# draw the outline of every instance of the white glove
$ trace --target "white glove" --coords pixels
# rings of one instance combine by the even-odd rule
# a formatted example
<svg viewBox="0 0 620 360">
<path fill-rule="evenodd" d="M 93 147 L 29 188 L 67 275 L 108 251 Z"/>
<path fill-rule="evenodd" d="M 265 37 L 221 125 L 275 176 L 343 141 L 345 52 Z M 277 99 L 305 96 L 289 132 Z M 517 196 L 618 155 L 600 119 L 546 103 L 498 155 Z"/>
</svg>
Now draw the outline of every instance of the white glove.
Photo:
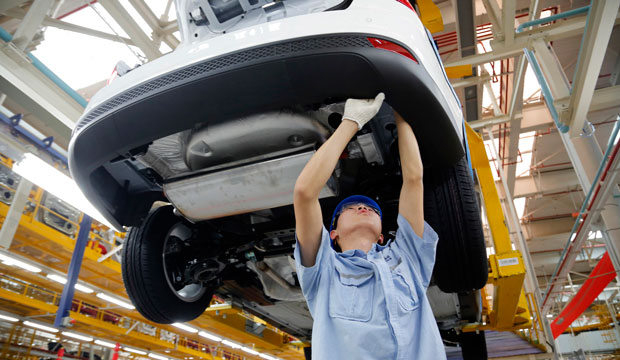
<svg viewBox="0 0 620 360">
<path fill-rule="evenodd" d="M 361 130 L 363 126 L 377 114 L 385 98 L 385 94 L 381 92 L 373 99 L 348 99 L 345 104 L 343 119 L 350 120 L 358 124 L 358 130 Z"/>
</svg>

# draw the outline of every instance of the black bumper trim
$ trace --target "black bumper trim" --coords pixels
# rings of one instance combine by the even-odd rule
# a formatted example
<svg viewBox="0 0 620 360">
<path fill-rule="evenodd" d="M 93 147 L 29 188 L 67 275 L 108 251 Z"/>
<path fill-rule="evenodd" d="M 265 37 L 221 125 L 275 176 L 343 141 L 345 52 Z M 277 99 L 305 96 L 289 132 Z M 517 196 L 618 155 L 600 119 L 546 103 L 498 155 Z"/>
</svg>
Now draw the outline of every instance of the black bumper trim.
<svg viewBox="0 0 620 360">
<path fill-rule="evenodd" d="M 219 121 L 294 105 L 320 104 L 327 99 L 365 98 L 375 96 L 378 91 L 386 92 L 386 101 L 410 122 L 418 138 L 425 166 L 431 168 L 455 164 L 464 152 L 445 98 L 453 94 L 442 94 L 435 82 L 445 79 L 432 79 L 424 67 L 399 54 L 373 47 L 367 39 L 376 35 L 354 35 L 307 38 L 245 50 L 184 68 L 151 80 L 114 97 L 91 111 L 82 118 L 71 141 L 69 152 L 69 166 L 75 180 L 94 206 L 114 225 L 138 225 L 153 201 L 162 197 L 161 188 L 152 183 L 126 161 L 113 163 L 112 160 L 152 141 L 193 127 L 200 123 Z"/>
</svg>

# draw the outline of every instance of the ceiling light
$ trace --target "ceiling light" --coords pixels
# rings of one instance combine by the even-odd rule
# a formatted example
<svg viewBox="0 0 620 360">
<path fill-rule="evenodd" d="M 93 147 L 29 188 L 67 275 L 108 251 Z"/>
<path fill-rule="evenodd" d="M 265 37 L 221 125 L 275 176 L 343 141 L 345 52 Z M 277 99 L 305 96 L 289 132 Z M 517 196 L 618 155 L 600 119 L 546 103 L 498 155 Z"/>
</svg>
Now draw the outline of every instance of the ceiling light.
<svg viewBox="0 0 620 360">
<path fill-rule="evenodd" d="M 231 308 L 231 304 L 227 303 L 221 303 L 219 304 L 214 304 L 209 306 L 209 310 L 214 310 L 229 309 Z"/>
<path fill-rule="evenodd" d="M 223 344 L 233 348 L 234 349 L 238 349 L 242 347 L 242 346 L 236 343 L 232 342 L 228 340 L 223 340 L 222 342 Z"/>
<path fill-rule="evenodd" d="M 56 335 L 54 334 L 49 333 L 41 331 L 38 331 L 37 334 L 37 336 L 45 338 L 56 338 Z"/>
<path fill-rule="evenodd" d="M 3 320 L 11 322 L 16 322 L 20 319 L 13 317 L 0 314 L 0 319 Z"/>
<path fill-rule="evenodd" d="M 181 323 L 173 323 L 172 325 L 183 330 L 188 331 L 186 332 L 197 333 L 198 331 L 198 330 L 194 328 Z"/>
<path fill-rule="evenodd" d="M 131 348 L 125 347 L 123 347 L 123 350 L 133 353 L 135 353 L 139 355 L 146 355 L 147 353 L 143 351 Z"/>
<path fill-rule="evenodd" d="M 547 318 L 551 318 L 554 316 L 551 314 L 547 314 L 546 316 Z"/>
<path fill-rule="evenodd" d="M 14 164 L 12 168 L 14 172 L 66 202 L 111 228 L 113 228 L 109 223 L 93 206 L 85 197 L 77 185 L 73 180 L 38 157 L 31 153 L 26 153 L 22 159 Z"/>
<path fill-rule="evenodd" d="M 90 293 L 94 292 L 94 290 L 90 288 L 77 283 L 76 283 L 74 287 L 77 290 L 86 293 Z"/>
<path fill-rule="evenodd" d="M 94 338 L 70 332 L 64 331 L 61 333 L 66 336 L 81 340 L 87 342 L 89 342 L 93 340 L 93 339 Z"/>
<path fill-rule="evenodd" d="M 4 254 L 0 253 L 0 261 L 7 265 L 13 265 L 28 271 L 34 272 L 36 273 L 41 272 L 41 269 L 35 266 L 31 265 L 19 260 L 15 259 Z"/>
<path fill-rule="evenodd" d="M 55 274 L 48 274 L 46 277 L 52 280 L 62 284 L 66 284 L 67 280 L 65 277 Z M 87 293 L 91 293 L 95 291 L 92 289 L 77 283 L 74 286 L 75 289 L 82 292 Z"/>
<path fill-rule="evenodd" d="M 260 353 L 259 355 L 258 353 L 258 356 L 264 359 L 269 360 L 278 360 L 278 359 L 269 355 Z"/>
<path fill-rule="evenodd" d="M 135 309 L 135 307 L 131 304 L 125 301 L 117 299 L 108 295 L 104 293 L 98 293 L 96 296 L 99 298 L 115 304 L 120 306 L 131 310 Z"/>
<path fill-rule="evenodd" d="M 253 355 L 257 355 L 260 353 L 250 348 L 246 347 L 243 347 L 242 345 L 241 350 L 243 351 Z"/>
<path fill-rule="evenodd" d="M 213 341 L 218 342 L 222 341 L 222 338 L 219 337 L 210 333 L 204 331 L 200 331 L 198 334 L 198 335 L 209 339 Z"/>
<path fill-rule="evenodd" d="M 168 358 L 154 353 L 149 353 L 148 356 L 155 359 L 162 360 L 168 360 Z"/>
<path fill-rule="evenodd" d="M 24 325 L 36 328 L 53 333 L 55 333 L 59 331 L 59 330 L 54 328 L 37 323 L 32 322 L 28 321 L 24 321 Z"/>
<path fill-rule="evenodd" d="M 100 340 L 95 340 L 95 344 L 96 344 L 107 347 L 112 348 L 116 348 L 116 344 Z"/>
</svg>

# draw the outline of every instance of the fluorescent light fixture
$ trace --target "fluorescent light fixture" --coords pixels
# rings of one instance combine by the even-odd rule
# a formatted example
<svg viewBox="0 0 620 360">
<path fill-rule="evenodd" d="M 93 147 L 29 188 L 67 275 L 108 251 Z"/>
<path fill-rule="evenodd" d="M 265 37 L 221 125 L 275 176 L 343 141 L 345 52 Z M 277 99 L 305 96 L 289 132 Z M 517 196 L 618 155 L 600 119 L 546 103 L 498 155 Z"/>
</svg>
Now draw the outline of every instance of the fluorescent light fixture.
<svg viewBox="0 0 620 360">
<path fill-rule="evenodd" d="M 87 342 L 89 342 L 93 340 L 93 338 L 71 332 L 65 331 L 63 331 L 62 334 L 66 336 L 70 337 Z"/>
<path fill-rule="evenodd" d="M 94 290 L 90 288 L 85 286 L 78 283 L 76 283 L 74 287 L 77 290 L 86 293 L 90 293 L 94 292 Z"/>
<path fill-rule="evenodd" d="M 155 359 L 162 360 L 168 360 L 168 358 L 154 353 L 149 353 L 148 356 Z"/>
<path fill-rule="evenodd" d="M 197 333 L 198 331 L 198 330 L 194 328 L 189 326 L 182 323 L 173 323 L 172 325 L 185 331 L 193 333 Z"/>
<path fill-rule="evenodd" d="M 11 322 L 16 322 L 20 319 L 13 317 L 0 314 L 0 319 L 3 320 Z"/>
<path fill-rule="evenodd" d="M 260 353 L 250 348 L 242 346 L 241 349 L 243 351 L 253 355 L 257 355 Z"/>
<path fill-rule="evenodd" d="M 97 339 L 96 341 L 95 339 L 95 344 L 101 345 L 102 346 L 110 348 L 115 348 L 116 346 L 116 344 Z"/>
<path fill-rule="evenodd" d="M 1 261 L 5 264 L 10 266 L 11 265 L 16 266 L 25 270 L 37 273 L 42 271 L 41 269 L 37 267 L 11 257 L 6 255 L 2 253 L 0 253 L 0 261 Z"/>
<path fill-rule="evenodd" d="M 209 306 L 208 308 L 211 310 L 227 309 L 231 308 L 231 304 L 225 303 L 221 303 L 219 304 L 214 304 Z"/>
<path fill-rule="evenodd" d="M 54 328 L 37 323 L 32 322 L 28 321 L 24 321 L 24 325 L 40 329 L 48 332 L 55 333 L 59 331 L 59 330 Z"/>
<path fill-rule="evenodd" d="M 258 357 L 268 360 L 279 360 L 276 358 L 266 354 L 261 353 L 257 355 L 260 356 Z"/>
<path fill-rule="evenodd" d="M 147 355 L 147 353 L 143 351 L 127 347 L 123 347 L 123 350 L 140 355 Z"/>
<path fill-rule="evenodd" d="M 223 339 L 215 335 L 204 331 L 200 331 L 198 334 L 199 336 L 204 337 L 216 342 L 221 342 L 222 340 Z"/>
<path fill-rule="evenodd" d="M 62 284 L 66 284 L 67 280 L 65 277 L 55 274 L 48 274 L 46 277 L 54 281 L 58 282 Z M 77 283 L 76 283 L 74 287 L 77 290 L 86 293 L 91 293 L 95 291 L 92 289 Z"/>
<path fill-rule="evenodd" d="M 31 182 L 78 209 L 94 218 L 100 222 L 112 228 L 112 226 L 94 207 L 85 197 L 77 185 L 72 179 L 31 153 L 26 153 L 22 159 L 13 165 L 12 170 L 19 175 L 27 179 Z"/>
<path fill-rule="evenodd" d="M 96 296 L 99 298 L 115 304 L 120 306 L 131 310 L 135 309 L 135 307 L 131 304 L 127 302 L 110 296 L 104 293 L 98 293 Z"/>
<path fill-rule="evenodd" d="M 242 347 L 240 344 L 235 343 L 228 340 L 223 340 L 222 342 L 223 344 L 233 348 L 234 349 L 238 349 Z"/>
<path fill-rule="evenodd" d="M 547 314 L 546 316 L 547 318 L 551 318 L 554 316 L 551 314 Z"/>
</svg>

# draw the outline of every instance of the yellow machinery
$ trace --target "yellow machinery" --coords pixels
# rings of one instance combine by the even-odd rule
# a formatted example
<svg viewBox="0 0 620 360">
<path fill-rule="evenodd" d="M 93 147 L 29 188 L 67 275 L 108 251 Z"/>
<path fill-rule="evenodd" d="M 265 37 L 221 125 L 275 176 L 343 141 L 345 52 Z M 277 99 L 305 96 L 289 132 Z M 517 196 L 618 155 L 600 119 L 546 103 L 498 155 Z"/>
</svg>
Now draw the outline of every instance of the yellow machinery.
<svg viewBox="0 0 620 360">
<path fill-rule="evenodd" d="M 535 343 L 543 343 L 539 340 L 544 337 L 540 315 L 537 313 L 533 295 L 525 293 L 523 286 L 525 275 L 525 268 L 521 252 L 513 249 L 500 200 L 482 138 L 466 124 L 472 167 L 476 172 L 485 205 L 487 217 L 496 254 L 489 255 L 489 279 L 485 291 L 492 289 L 492 304 L 483 304 L 483 323 L 467 324 L 462 330 L 466 332 L 482 330 L 512 331 L 522 329 L 531 334 L 530 339 Z M 483 302 L 488 298 L 483 295 Z M 532 309 L 536 316 L 532 317 Z"/>
<path fill-rule="evenodd" d="M 56 271 L 63 274 L 67 273 L 79 228 L 80 218 L 72 219 L 44 205 L 45 192 L 33 186 L 26 209 L 20 219 L 18 229 L 9 249 L 11 253 L 35 261 L 45 268 L 42 273 L 32 273 L 0 262 L 0 308 L 21 316 L 33 316 L 48 324 L 56 312 L 63 285 L 50 280 L 41 274 Z M 107 309 L 107 302 L 97 297 L 95 292 L 88 294 L 76 292 L 70 314 L 73 323 L 70 330 L 135 347 L 168 353 L 179 358 L 191 357 L 212 359 L 253 358 L 239 349 L 226 348 L 196 335 L 190 337 L 174 326 L 157 324 L 147 321 L 134 310 L 121 308 Z M 259 351 L 274 355 L 286 360 L 303 359 L 303 343 L 290 335 L 266 323 L 262 320 L 242 310 L 216 300 L 217 305 L 210 308 L 200 317 L 188 325 L 217 334 L 226 334 L 227 338 Z M 127 298 L 122 280 L 120 263 L 109 254 L 119 250 L 117 242 L 103 236 L 108 231 L 103 225 L 93 224 L 80 272 L 80 279 L 120 298 Z M 6 358 L 11 343 L 25 330 L 23 324 L 15 323 L 0 354 L 0 358 Z M 42 213 L 61 219 L 66 228 L 74 227 L 76 231 L 61 231 L 43 222 Z M 247 331 L 247 325 L 256 323 L 266 326 L 260 336 Z M 11 205 L 0 201 L 0 227 L 4 222 Z M 10 169 L 12 164 L 11 160 L 3 157 L 0 166 Z M 10 192 L 15 190 L 0 183 L 1 192 Z"/>
</svg>

